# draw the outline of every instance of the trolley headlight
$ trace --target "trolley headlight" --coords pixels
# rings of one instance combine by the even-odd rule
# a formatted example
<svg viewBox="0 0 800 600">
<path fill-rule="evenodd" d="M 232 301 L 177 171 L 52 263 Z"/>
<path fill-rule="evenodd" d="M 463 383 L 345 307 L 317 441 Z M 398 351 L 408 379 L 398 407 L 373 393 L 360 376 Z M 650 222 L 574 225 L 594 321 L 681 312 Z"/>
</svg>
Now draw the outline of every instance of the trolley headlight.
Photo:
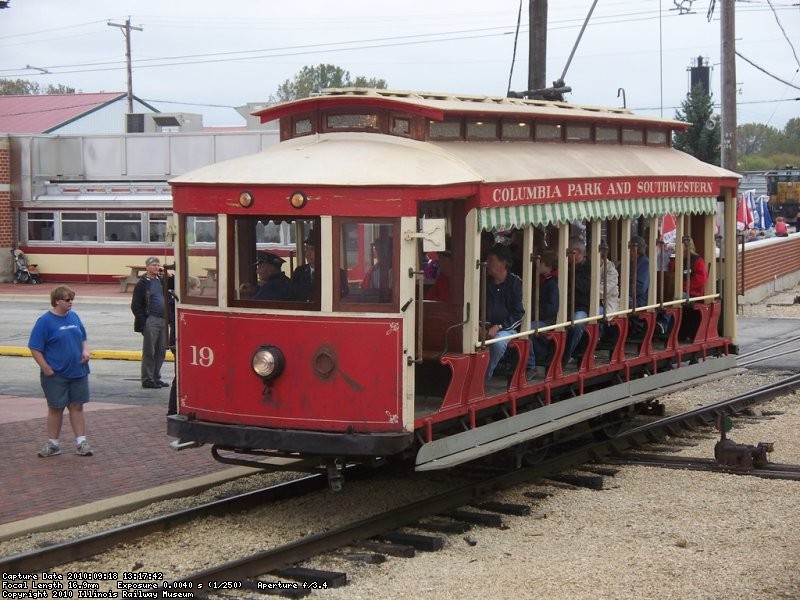
<svg viewBox="0 0 800 600">
<path fill-rule="evenodd" d="M 262 345 L 253 355 L 251 361 L 253 371 L 258 375 L 268 381 L 275 379 L 283 372 L 285 365 L 285 358 L 281 350 L 275 346 L 271 345 Z"/>
</svg>

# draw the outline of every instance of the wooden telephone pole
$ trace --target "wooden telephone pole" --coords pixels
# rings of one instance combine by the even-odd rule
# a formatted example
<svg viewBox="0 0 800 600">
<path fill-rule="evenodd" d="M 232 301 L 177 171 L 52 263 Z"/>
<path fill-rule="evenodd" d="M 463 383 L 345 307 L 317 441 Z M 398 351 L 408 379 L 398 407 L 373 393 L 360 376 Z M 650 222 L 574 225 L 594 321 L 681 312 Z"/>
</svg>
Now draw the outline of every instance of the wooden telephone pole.
<svg viewBox="0 0 800 600">
<path fill-rule="evenodd" d="M 736 131 L 737 125 L 736 102 L 735 28 L 735 15 L 734 0 L 721 0 L 720 20 L 721 24 L 721 61 L 722 65 L 721 86 L 721 166 L 732 171 L 737 171 L 737 164 Z"/>
<path fill-rule="evenodd" d="M 131 30 L 143 31 L 144 30 L 140 27 L 131 26 L 130 18 L 127 18 L 124 24 L 107 23 L 108 26 L 120 28 L 125 38 L 126 44 L 127 83 L 127 93 L 128 113 L 133 113 L 133 101 L 132 78 L 131 42 Z"/>
</svg>

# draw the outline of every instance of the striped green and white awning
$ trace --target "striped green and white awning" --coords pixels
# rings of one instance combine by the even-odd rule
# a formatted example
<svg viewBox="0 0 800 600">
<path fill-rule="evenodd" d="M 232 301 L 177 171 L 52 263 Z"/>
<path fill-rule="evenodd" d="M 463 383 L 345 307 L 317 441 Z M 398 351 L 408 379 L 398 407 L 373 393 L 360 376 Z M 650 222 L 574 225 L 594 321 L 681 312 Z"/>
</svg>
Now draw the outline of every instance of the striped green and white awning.
<svg viewBox="0 0 800 600">
<path fill-rule="evenodd" d="M 668 214 L 713 214 L 716 210 L 716 197 L 693 197 L 686 197 L 622 199 L 613 199 L 584 202 L 565 202 L 494 207 L 478 209 L 478 231 L 485 229 L 504 229 L 534 225 L 559 224 L 579 220 L 613 219 L 662 216 Z"/>
</svg>

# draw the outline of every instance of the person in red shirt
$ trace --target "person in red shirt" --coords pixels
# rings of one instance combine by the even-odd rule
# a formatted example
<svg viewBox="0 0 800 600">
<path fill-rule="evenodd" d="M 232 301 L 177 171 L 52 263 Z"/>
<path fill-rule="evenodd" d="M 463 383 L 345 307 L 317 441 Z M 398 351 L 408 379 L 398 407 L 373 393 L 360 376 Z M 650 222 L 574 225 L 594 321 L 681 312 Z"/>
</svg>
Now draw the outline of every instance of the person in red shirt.
<svg viewBox="0 0 800 600">
<path fill-rule="evenodd" d="M 775 235 L 779 237 L 788 237 L 788 231 L 786 223 L 784 217 L 778 216 L 775 221 Z"/>
<path fill-rule="evenodd" d="M 697 254 L 693 240 L 689 237 L 684 237 L 683 241 L 685 252 L 684 260 L 688 260 L 688 273 L 684 270 L 683 275 L 684 279 L 683 288 L 684 292 L 687 292 L 687 288 L 686 275 L 688 274 L 688 289 L 689 297 L 697 297 L 705 295 L 705 288 L 708 276 L 705 260 Z"/>
</svg>

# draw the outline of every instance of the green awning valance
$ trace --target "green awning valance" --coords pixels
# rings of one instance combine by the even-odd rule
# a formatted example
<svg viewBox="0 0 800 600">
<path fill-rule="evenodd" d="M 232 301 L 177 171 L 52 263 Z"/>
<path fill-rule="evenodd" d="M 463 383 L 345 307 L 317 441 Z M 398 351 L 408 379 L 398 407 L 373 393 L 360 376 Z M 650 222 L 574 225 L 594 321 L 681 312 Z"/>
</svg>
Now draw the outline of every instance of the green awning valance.
<svg viewBox="0 0 800 600">
<path fill-rule="evenodd" d="M 716 210 L 716 197 L 671 197 L 669 198 L 648 198 L 617 200 L 613 199 L 584 202 L 566 202 L 522 205 L 482 208 L 478 210 L 478 230 L 487 229 L 505 229 L 535 225 L 559 224 L 579 220 L 613 219 L 662 216 L 668 214 L 713 214 Z"/>
</svg>

